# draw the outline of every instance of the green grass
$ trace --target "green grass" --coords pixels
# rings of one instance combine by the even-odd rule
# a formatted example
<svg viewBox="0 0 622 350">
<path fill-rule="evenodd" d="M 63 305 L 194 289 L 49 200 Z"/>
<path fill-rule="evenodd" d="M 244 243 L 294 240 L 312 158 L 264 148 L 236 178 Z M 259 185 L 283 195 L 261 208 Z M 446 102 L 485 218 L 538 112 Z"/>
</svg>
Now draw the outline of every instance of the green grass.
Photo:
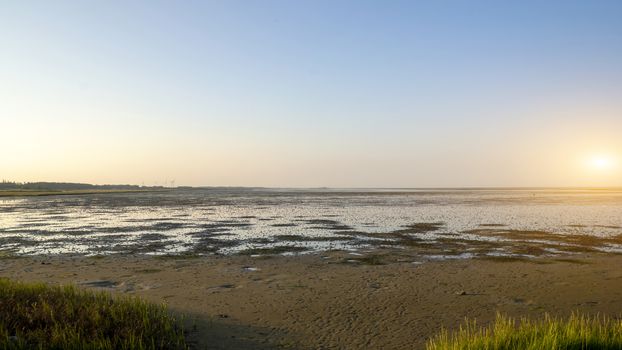
<svg viewBox="0 0 622 350">
<path fill-rule="evenodd" d="M 151 304 L 134 297 L 112 297 L 109 293 L 84 291 L 73 286 L 48 286 L 42 283 L 28 284 L 0 278 L 0 349 L 183 349 L 187 348 L 182 330 L 175 319 L 163 305 Z"/>
<path fill-rule="evenodd" d="M 568 350 L 581 349 L 622 349 L 622 320 L 599 316 L 587 316 L 574 313 L 567 319 L 556 318 L 546 315 L 543 319 L 533 320 L 524 317 L 520 321 L 498 314 L 494 324 L 487 327 L 479 327 L 475 321 L 468 321 L 457 331 L 452 334 L 443 329 L 440 334 L 428 341 L 426 350 L 466 350 L 485 349 L 489 350 L 520 349 L 538 350 L 543 349 L 564 349 Z"/>
</svg>

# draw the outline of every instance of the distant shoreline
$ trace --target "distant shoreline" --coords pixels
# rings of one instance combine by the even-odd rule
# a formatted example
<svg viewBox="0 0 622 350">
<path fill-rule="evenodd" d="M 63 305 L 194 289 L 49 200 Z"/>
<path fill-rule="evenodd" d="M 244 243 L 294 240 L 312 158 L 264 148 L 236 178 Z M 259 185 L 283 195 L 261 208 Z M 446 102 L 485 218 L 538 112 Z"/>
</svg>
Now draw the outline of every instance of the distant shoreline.
<svg viewBox="0 0 622 350">
<path fill-rule="evenodd" d="M 73 195 L 107 194 L 122 193 L 140 193 L 161 192 L 165 192 L 170 191 L 167 189 L 146 189 L 142 190 L 8 190 L 6 191 L 0 190 L 0 198 L 15 197 L 25 197 L 48 196 Z"/>
</svg>

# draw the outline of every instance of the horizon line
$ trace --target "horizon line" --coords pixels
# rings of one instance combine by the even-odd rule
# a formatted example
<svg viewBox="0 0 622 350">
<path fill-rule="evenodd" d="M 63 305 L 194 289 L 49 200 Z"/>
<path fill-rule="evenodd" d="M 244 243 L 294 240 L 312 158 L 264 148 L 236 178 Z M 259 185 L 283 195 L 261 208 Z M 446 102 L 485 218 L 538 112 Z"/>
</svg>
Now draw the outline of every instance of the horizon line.
<svg viewBox="0 0 622 350">
<path fill-rule="evenodd" d="M 622 190 L 622 186 L 457 186 L 453 187 L 443 186 L 417 187 L 406 187 L 402 186 L 394 187 L 373 186 L 357 187 L 310 186 L 259 186 L 237 185 L 179 185 L 175 186 L 157 185 L 144 185 L 124 183 L 106 183 L 100 184 L 84 182 L 73 182 L 43 181 L 23 182 L 2 180 L 2 183 L 12 183 L 24 185 L 33 184 L 57 184 L 78 185 L 101 186 L 132 186 L 149 188 L 182 189 L 186 188 L 199 189 L 221 188 L 238 189 L 265 189 L 274 190 L 278 189 L 291 190 Z"/>
</svg>

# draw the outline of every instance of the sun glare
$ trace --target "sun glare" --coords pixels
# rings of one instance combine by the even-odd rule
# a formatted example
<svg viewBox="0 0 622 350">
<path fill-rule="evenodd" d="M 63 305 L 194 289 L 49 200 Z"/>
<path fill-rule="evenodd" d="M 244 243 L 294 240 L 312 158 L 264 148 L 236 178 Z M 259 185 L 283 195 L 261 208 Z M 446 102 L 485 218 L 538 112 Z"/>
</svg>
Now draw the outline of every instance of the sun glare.
<svg viewBox="0 0 622 350">
<path fill-rule="evenodd" d="M 594 156 L 590 159 L 589 164 L 592 169 L 599 170 L 609 170 L 613 168 L 615 164 L 615 162 L 614 158 L 608 155 L 598 155 Z"/>
</svg>

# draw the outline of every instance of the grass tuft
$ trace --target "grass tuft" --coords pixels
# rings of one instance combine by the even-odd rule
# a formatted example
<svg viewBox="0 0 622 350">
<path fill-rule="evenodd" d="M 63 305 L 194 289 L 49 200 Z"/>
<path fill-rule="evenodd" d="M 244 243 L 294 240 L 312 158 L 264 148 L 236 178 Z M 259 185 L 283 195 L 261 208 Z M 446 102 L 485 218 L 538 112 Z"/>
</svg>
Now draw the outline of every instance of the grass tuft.
<svg viewBox="0 0 622 350">
<path fill-rule="evenodd" d="M 68 349 L 187 349 L 182 329 L 177 324 L 177 320 L 169 314 L 165 306 L 151 304 L 134 297 L 113 298 L 109 293 L 85 291 L 72 286 L 48 286 L 42 283 L 28 284 L 0 278 L 0 349 L 36 349 L 43 348 Z"/>
<path fill-rule="evenodd" d="M 589 316 L 573 313 L 568 319 L 555 318 L 547 315 L 542 319 L 536 321 L 525 318 L 518 320 L 498 314 L 494 323 L 487 327 L 479 327 L 476 322 L 467 320 L 463 326 L 457 331 L 452 333 L 443 330 L 436 336 L 428 341 L 426 350 L 465 350 L 486 349 L 490 350 L 521 349 L 535 350 L 540 349 L 565 349 L 569 350 L 580 349 L 622 349 L 622 320 L 600 316 Z"/>
</svg>

